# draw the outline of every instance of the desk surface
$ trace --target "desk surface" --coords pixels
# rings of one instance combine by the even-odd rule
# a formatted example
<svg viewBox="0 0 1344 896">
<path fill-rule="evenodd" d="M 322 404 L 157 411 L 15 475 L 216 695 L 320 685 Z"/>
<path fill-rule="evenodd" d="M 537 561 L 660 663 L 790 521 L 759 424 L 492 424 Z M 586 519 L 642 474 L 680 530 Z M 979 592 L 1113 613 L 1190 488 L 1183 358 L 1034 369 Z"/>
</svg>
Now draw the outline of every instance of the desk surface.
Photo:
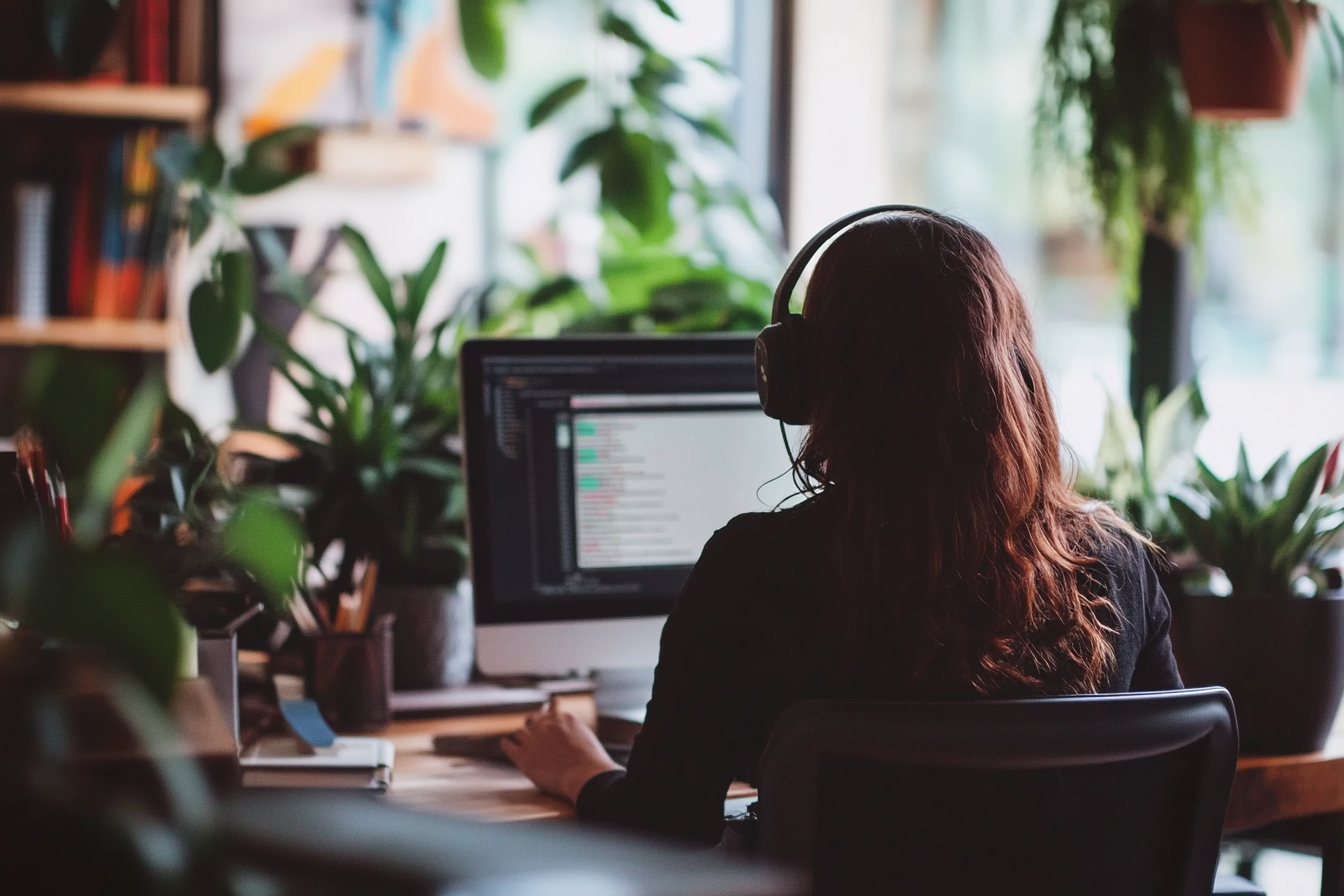
<svg viewBox="0 0 1344 896">
<path fill-rule="evenodd" d="M 394 741 L 397 753 L 393 782 L 388 795 L 393 802 L 424 810 L 461 814 L 492 821 L 521 821 L 572 817 L 572 808 L 565 802 L 540 793 L 530 781 L 510 765 L 496 761 L 441 756 L 433 753 L 432 738 L 440 734 L 466 735 L 508 733 L 521 725 L 526 713 L 505 713 L 444 718 L 431 718 L 396 722 L 382 735 Z M 1318 753 L 1289 756 L 1243 756 L 1239 761 L 1225 821 L 1225 831 L 1234 832 L 1282 820 L 1344 810 L 1344 730 L 1333 734 L 1325 749 Z M 755 792 L 747 785 L 735 782 L 728 794 L 729 799 L 752 797 Z"/>
<path fill-rule="evenodd" d="M 1278 821 L 1327 813 L 1344 811 L 1344 732 L 1336 728 L 1323 750 L 1317 753 L 1283 756 L 1244 756 L 1239 760 L 1224 826 L 1226 832 L 1234 832 Z"/>
<path fill-rule="evenodd" d="M 504 713 L 446 718 L 431 718 L 396 722 L 381 735 L 393 741 L 396 748 L 395 768 L 388 798 L 392 802 L 416 809 L 467 815 L 481 820 L 502 822 L 570 818 L 574 813 L 569 803 L 544 794 L 511 765 L 499 761 L 441 756 L 433 752 L 432 740 L 435 735 L 507 734 L 521 726 L 526 713 Z M 729 800 L 755 796 L 754 788 L 736 782 L 728 791 Z"/>
</svg>

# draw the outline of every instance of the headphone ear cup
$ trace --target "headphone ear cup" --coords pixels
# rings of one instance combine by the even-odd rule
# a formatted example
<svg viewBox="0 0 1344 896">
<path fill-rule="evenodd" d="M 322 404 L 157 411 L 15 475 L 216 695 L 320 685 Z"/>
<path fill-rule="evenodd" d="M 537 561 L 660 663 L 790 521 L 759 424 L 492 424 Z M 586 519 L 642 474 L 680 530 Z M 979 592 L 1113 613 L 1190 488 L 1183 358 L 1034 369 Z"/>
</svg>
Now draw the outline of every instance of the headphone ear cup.
<svg viewBox="0 0 1344 896">
<path fill-rule="evenodd" d="M 800 314 L 789 314 L 784 320 L 770 325 L 761 331 L 757 338 L 755 348 L 755 371 L 757 388 L 763 411 L 769 416 L 787 423 L 801 425 L 809 422 L 811 413 L 811 398 L 807 323 Z"/>
</svg>

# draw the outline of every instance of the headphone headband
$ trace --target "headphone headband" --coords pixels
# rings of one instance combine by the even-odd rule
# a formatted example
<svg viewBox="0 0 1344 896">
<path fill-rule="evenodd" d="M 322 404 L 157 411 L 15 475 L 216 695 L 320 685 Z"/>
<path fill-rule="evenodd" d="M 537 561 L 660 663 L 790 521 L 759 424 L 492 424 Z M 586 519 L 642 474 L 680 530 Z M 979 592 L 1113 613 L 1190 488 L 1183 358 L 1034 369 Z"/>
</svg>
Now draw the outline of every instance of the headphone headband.
<svg viewBox="0 0 1344 896">
<path fill-rule="evenodd" d="M 900 204 L 885 204 L 866 208 L 837 219 L 810 239 L 788 265 L 774 293 L 772 309 L 772 323 L 761 331 L 755 343 L 755 366 L 757 390 L 764 412 L 782 423 L 807 424 L 812 412 L 810 343 L 809 328 L 803 316 L 789 313 L 790 299 L 799 279 L 813 256 L 831 238 L 852 224 L 874 215 L 893 212 L 910 212 L 945 220 L 939 213 L 919 206 Z"/>
<path fill-rule="evenodd" d="M 932 210 L 921 206 L 904 204 L 883 204 L 866 208 L 846 215 L 832 222 L 812 237 L 799 251 L 787 267 L 774 293 L 772 309 L 772 323 L 781 323 L 787 318 L 792 295 L 801 276 L 814 255 L 829 240 L 845 228 L 866 218 L 879 214 L 893 212 L 913 212 L 935 217 L 942 217 Z"/>
</svg>

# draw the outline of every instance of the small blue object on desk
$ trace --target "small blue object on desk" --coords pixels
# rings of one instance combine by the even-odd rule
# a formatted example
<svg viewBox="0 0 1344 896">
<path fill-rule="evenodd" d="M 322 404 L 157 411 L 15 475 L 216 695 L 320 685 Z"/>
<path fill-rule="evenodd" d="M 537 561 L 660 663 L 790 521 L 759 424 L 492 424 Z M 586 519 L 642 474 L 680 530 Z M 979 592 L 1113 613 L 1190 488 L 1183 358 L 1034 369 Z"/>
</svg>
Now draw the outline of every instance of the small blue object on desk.
<svg viewBox="0 0 1344 896">
<path fill-rule="evenodd" d="M 336 735 L 322 716 L 315 701 L 308 699 L 279 701 L 279 708 L 286 722 L 294 734 L 311 746 L 317 748 L 330 748 L 335 743 Z"/>
</svg>

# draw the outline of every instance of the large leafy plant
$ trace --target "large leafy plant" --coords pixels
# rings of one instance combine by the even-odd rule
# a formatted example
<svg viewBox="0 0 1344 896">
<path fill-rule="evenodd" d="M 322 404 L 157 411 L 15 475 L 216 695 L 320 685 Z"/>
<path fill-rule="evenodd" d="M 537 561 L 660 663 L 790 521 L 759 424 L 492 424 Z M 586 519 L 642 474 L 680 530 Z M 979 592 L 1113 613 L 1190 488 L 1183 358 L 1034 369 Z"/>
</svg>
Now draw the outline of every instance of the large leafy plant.
<svg viewBox="0 0 1344 896">
<path fill-rule="evenodd" d="M 532 252 L 522 249 L 529 271 L 497 290 L 490 305 L 495 315 L 485 329 L 505 333 L 713 331 L 758 329 L 768 322 L 771 287 L 766 280 L 777 261 L 774 237 L 757 213 L 764 205 L 746 193 L 731 176 L 738 162 L 732 136 L 718 114 L 690 110 L 676 92 L 692 70 L 724 75 L 721 63 L 706 57 L 676 58 L 659 47 L 639 29 L 637 11 L 679 22 L 674 6 L 663 0 L 621 4 L 609 0 L 593 0 L 593 26 L 614 51 L 594 73 L 566 78 L 546 91 L 529 109 L 528 127 L 566 125 L 574 137 L 558 175 L 562 183 L 587 170 L 599 180 L 597 212 L 604 229 L 597 276 L 580 279 L 566 271 L 549 269 Z M 479 73 L 495 79 L 505 72 L 505 8 L 517 0 L 467 0 L 458 6 L 467 55 Z M 766 261 L 754 263 L 742 257 L 749 254 Z"/>
<path fill-rule="evenodd" d="M 1144 232 L 1156 233 L 1179 245 L 1197 236 L 1206 210 L 1222 194 L 1235 167 L 1234 127 L 1197 121 L 1191 116 L 1178 69 L 1175 35 L 1168 0 L 1058 0 L 1044 49 L 1044 71 L 1036 118 L 1036 151 L 1043 170 L 1059 167 L 1087 180 L 1100 215 L 1103 237 L 1124 278 L 1134 282 Z"/>
<path fill-rule="evenodd" d="M 36 354 L 25 375 L 21 408 L 10 408 L 45 454 L 34 467 L 61 472 L 68 486 L 71 528 L 43 526 L 35 515 L 9 519 L 15 507 L 5 506 L 8 527 L 0 534 L 0 857 L 3 857 L 5 892 L 236 893 L 236 875 L 212 824 L 212 798 L 196 763 L 180 744 L 166 711 L 177 681 L 184 642 L 169 580 L 153 559 L 109 537 L 117 496 L 137 460 L 145 457 L 167 408 L 163 380 L 151 374 L 135 384 L 124 368 L 88 353 L 46 350 Z M 279 591 L 292 590 L 298 559 L 296 527 L 273 507 L 243 503 L 220 534 L 223 543 L 237 548 L 245 568 Z M 142 749 L 162 788 L 151 795 L 139 774 L 92 774 L 89 766 L 115 761 L 128 746 L 112 717 Z M 95 751 L 111 745 L 117 751 L 109 761 Z"/>
<path fill-rule="evenodd" d="M 428 326 L 423 319 L 426 302 L 444 263 L 447 245 L 440 241 L 420 270 L 395 277 L 387 275 L 361 234 L 347 225 L 341 231 L 392 331 L 390 341 L 380 341 L 308 307 L 308 311 L 343 332 L 351 371 L 348 379 L 337 378 L 303 355 L 264 321 L 256 320 L 258 331 L 278 350 L 277 368 L 308 404 L 304 421 L 313 431 L 278 433 L 302 452 L 300 484 L 305 488 L 304 519 L 314 558 L 321 560 L 335 541 L 342 542 L 342 559 L 330 583 L 340 591 L 350 591 L 356 562 L 367 556 L 380 561 L 383 579 L 455 581 L 462 572 L 464 526 L 460 452 L 455 442 L 459 405 L 454 347 L 458 328 L 471 303 L 460 303 L 455 312 Z M 302 282 L 289 274 L 291 290 L 302 290 Z"/>
<path fill-rule="evenodd" d="M 1311 576 L 1321 588 L 1326 580 L 1319 566 L 1326 556 L 1341 545 L 1344 534 L 1344 483 L 1339 478 L 1339 444 L 1320 446 L 1294 470 L 1290 470 L 1287 453 L 1277 459 L 1262 477 L 1252 474 L 1243 443 L 1240 449 L 1235 475 L 1222 481 L 1199 461 L 1197 482 L 1186 496 L 1172 495 L 1171 508 L 1191 544 L 1205 561 L 1223 571 L 1231 584 L 1233 596 L 1264 598 L 1290 597 L 1301 577 Z"/>
<path fill-rule="evenodd" d="M 1172 513 L 1167 495 L 1188 482 L 1195 471 L 1194 445 L 1208 416 L 1197 382 L 1191 381 L 1180 386 L 1158 403 L 1156 390 L 1148 392 L 1141 426 L 1127 405 L 1108 395 L 1102 436 L 1094 469 L 1079 471 L 1077 489 L 1082 493 L 1111 503 L 1126 519 L 1168 551 L 1185 547 L 1182 529 Z"/>
<path fill-rule="evenodd" d="M 0 613 L 44 637 L 94 650 L 113 666 L 130 674 L 164 703 L 169 699 L 179 666 L 181 624 L 174 605 L 174 575 L 143 551 L 132 549 L 124 539 L 109 538 L 116 494 L 138 460 L 145 457 L 166 403 L 163 381 L 152 375 L 133 385 L 122 368 L 83 353 L 45 351 L 36 355 L 26 375 L 22 418 L 40 440 L 52 470 L 60 469 L 68 483 L 71 534 L 67 539 L 51 528 L 25 522 L 1 534 L 0 563 L 4 586 L 0 591 Z M 297 528 L 280 510 L 265 504 L 244 501 L 222 526 L 220 542 L 237 564 L 276 596 L 292 593 L 298 571 Z"/>
</svg>

